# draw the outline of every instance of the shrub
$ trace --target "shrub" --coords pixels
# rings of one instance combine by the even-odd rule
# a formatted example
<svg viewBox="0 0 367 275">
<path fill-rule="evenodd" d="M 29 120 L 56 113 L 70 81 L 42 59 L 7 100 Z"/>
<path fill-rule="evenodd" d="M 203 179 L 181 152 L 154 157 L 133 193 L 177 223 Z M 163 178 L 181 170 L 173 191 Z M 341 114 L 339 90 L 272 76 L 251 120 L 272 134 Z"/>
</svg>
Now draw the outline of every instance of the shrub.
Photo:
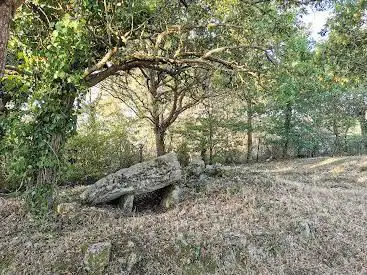
<svg viewBox="0 0 367 275">
<path fill-rule="evenodd" d="M 89 184 L 94 182 L 105 175 L 116 171 L 122 168 L 128 167 L 139 161 L 139 149 L 134 146 L 128 139 L 124 129 L 121 127 L 115 127 L 114 129 L 103 131 L 100 129 L 94 129 L 80 132 L 69 140 L 66 146 L 65 156 L 68 164 L 62 180 L 63 183 L 72 184 Z"/>
<path fill-rule="evenodd" d="M 177 153 L 178 159 L 182 167 L 186 167 L 189 164 L 190 160 L 190 155 L 189 153 L 190 151 L 186 142 L 184 142 L 180 144 L 177 149 Z"/>
</svg>

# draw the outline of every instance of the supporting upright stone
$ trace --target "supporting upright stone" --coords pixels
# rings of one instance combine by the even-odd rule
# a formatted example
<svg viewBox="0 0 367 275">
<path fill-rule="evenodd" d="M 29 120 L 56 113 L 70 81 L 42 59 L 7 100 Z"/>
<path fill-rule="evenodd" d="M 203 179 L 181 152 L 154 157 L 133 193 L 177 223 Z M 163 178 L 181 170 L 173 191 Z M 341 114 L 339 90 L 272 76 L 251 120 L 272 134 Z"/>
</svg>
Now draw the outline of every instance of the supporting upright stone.
<svg viewBox="0 0 367 275">
<path fill-rule="evenodd" d="M 186 168 L 185 169 L 186 175 L 190 178 L 197 178 L 204 172 L 205 168 L 205 162 L 200 158 L 193 158 Z"/>
<path fill-rule="evenodd" d="M 180 189 L 178 185 L 172 185 L 167 187 L 166 186 L 161 203 L 161 206 L 165 209 L 170 209 L 176 206 L 179 202 L 180 193 Z"/>
<path fill-rule="evenodd" d="M 133 211 L 134 195 L 132 194 L 128 194 L 121 197 L 118 204 L 120 209 L 122 210 L 123 214 L 127 215 L 131 215 Z"/>
</svg>

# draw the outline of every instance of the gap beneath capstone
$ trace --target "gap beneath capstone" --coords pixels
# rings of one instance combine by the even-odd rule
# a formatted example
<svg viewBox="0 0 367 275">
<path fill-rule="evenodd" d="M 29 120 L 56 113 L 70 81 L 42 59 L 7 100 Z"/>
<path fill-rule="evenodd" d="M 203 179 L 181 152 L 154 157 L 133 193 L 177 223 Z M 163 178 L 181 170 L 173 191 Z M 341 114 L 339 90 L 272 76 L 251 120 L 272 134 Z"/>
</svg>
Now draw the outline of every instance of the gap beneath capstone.
<svg viewBox="0 0 367 275">
<path fill-rule="evenodd" d="M 139 214 L 158 213 L 162 212 L 164 210 L 161 204 L 162 200 L 164 197 L 166 193 L 168 188 L 170 188 L 169 186 L 155 191 L 143 194 L 137 195 L 134 197 L 133 208 L 133 212 L 134 214 L 138 213 Z M 120 202 L 121 204 L 121 198 L 117 198 L 117 199 L 105 204 L 105 206 L 110 206 L 117 209 L 121 207 Z"/>
</svg>

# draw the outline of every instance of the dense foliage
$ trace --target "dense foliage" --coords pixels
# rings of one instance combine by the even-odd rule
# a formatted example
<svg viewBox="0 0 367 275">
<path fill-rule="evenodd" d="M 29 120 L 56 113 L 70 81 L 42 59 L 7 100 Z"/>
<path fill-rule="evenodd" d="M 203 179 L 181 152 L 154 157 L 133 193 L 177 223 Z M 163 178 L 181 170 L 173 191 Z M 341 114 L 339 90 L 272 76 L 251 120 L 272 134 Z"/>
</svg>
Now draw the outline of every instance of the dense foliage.
<svg viewBox="0 0 367 275">
<path fill-rule="evenodd" d="M 104 1 L 58 1 L 28 0 L 18 9 L 10 29 L 5 75 L 1 79 L 1 104 L 5 103 L 0 111 L 1 187 L 10 190 L 23 190 L 36 187 L 49 197 L 48 188 L 60 183 L 84 183 L 153 155 L 153 151 L 160 155 L 172 149 L 180 152 L 183 163 L 187 163 L 191 155 L 198 154 L 208 163 L 221 162 L 231 163 L 274 158 L 307 157 L 331 154 L 361 154 L 367 151 L 366 88 L 366 54 L 367 24 L 366 1 L 309 1 L 309 7 L 296 1 L 247 1 L 168 1 L 164 0 Z M 318 42 L 312 41 L 299 17 L 311 8 L 328 9 L 332 14 L 323 33 L 326 38 Z M 92 117 L 89 108 L 93 103 L 85 99 L 88 93 L 94 95 L 101 93 L 105 95 L 101 102 L 115 99 L 118 116 L 96 105 Z M 85 115 L 93 120 L 84 121 Z"/>
</svg>

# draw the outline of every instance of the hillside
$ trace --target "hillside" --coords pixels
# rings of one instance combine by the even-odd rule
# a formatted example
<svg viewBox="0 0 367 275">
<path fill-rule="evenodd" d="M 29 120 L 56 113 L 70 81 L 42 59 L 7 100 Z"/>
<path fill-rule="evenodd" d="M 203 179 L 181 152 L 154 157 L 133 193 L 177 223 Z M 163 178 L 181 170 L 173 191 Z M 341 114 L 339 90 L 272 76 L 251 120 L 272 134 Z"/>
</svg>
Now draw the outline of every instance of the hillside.
<svg viewBox="0 0 367 275">
<path fill-rule="evenodd" d="M 54 221 L 44 222 L 41 228 L 25 214 L 19 201 L 11 198 L 0 198 L 0 274 L 84 274 L 83 259 L 85 247 L 96 242 L 111 241 L 112 245 L 111 258 L 105 274 L 354 274 L 367 272 L 367 184 L 367 157 L 341 157 L 337 158 L 318 158 L 256 164 L 245 166 L 228 167 L 223 177 L 211 178 L 189 184 L 183 190 L 183 199 L 178 207 L 165 213 L 143 211 L 132 217 L 123 217 L 114 207 L 96 208 L 83 207 L 71 215 L 59 217 Z"/>
</svg>

